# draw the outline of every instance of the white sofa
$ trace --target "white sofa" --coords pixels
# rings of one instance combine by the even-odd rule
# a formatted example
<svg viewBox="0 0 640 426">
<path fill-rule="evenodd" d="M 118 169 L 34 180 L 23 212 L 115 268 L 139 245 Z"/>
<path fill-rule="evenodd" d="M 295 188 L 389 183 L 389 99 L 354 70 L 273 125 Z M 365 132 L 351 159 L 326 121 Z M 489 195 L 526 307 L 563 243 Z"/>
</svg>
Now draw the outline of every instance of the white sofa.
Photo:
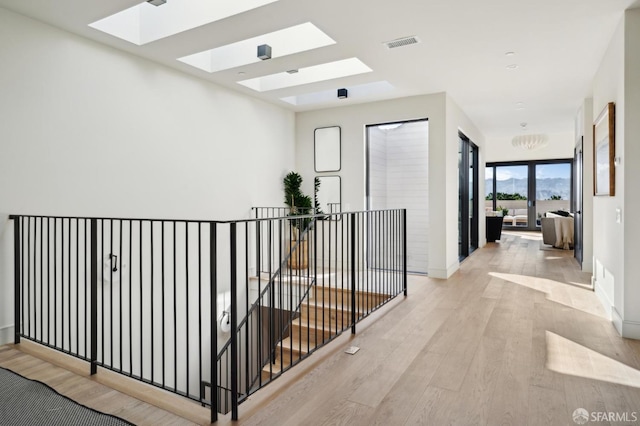
<svg viewBox="0 0 640 426">
<path fill-rule="evenodd" d="M 512 226 L 525 225 L 526 227 L 528 220 L 528 213 L 526 208 L 524 209 L 510 209 L 509 214 L 504 216 L 503 223 L 508 226 Z"/>
</svg>

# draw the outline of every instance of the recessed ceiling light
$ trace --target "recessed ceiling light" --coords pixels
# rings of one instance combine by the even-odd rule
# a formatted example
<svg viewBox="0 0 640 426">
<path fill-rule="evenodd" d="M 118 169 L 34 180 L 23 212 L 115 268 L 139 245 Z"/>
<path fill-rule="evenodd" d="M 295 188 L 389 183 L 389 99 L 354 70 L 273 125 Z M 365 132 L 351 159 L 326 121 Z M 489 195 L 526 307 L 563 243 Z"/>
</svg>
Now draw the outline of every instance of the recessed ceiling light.
<svg viewBox="0 0 640 426">
<path fill-rule="evenodd" d="M 289 74 L 294 74 L 299 72 L 299 70 L 297 69 L 293 69 L 285 71 Z"/>
<path fill-rule="evenodd" d="M 336 94 L 335 89 L 330 89 L 317 92 L 308 93 L 281 98 L 281 100 L 290 104 L 297 105 L 330 104 L 328 103 L 336 102 Z M 385 81 L 378 81 L 371 83 L 367 83 L 355 86 L 350 86 L 348 92 L 352 98 L 364 99 L 371 98 L 376 95 L 394 90 L 394 87 L 389 83 Z"/>
<path fill-rule="evenodd" d="M 524 107 L 525 107 L 523 102 L 517 102 L 516 105 L 516 109 L 520 109 L 518 110 L 524 109 Z"/>
<path fill-rule="evenodd" d="M 272 49 L 272 59 L 278 58 L 334 44 L 334 40 L 310 22 L 301 24 L 257 36 L 179 58 L 177 60 L 208 72 L 214 72 L 259 62 L 261 61 L 256 56 L 256 45 L 263 45 L 268 44 Z"/>
<path fill-rule="evenodd" d="M 516 55 L 515 54 L 515 52 L 511 51 L 509 51 L 504 54 L 509 57 Z"/>
<path fill-rule="evenodd" d="M 509 70 L 514 70 L 518 68 L 518 65 L 516 64 L 511 64 L 506 66 L 506 68 Z"/>
<path fill-rule="evenodd" d="M 244 75 L 247 73 L 243 71 L 240 71 L 236 74 L 240 75 Z"/>
<path fill-rule="evenodd" d="M 521 122 L 523 123 L 520 123 L 521 128 L 525 129 L 527 127 L 527 123 L 525 122 Z"/>
</svg>

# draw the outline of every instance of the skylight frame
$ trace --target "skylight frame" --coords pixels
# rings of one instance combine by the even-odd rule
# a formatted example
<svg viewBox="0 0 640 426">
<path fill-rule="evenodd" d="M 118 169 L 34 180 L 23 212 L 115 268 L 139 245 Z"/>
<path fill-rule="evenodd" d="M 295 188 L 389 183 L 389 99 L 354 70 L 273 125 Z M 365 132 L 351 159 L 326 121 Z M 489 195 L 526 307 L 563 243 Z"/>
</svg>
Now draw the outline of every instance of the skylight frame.
<svg viewBox="0 0 640 426">
<path fill-rule="evenodd" d="M 258 92 L 264 92 L 324 81 L 372 72 L 373 70 L 356 57 L 315 65 L 298 69 L 297 73 L 289 73 L 285 71 L 277 73 L 239 81 L 237 83 Z"/>
<path fill-rule="evenodd" d="M 208 24 L 273 3 L 280 0 L 218 0 L 214 2 L 207 0 L 168 0 L 166 4 L 155 6 L 145 1 L 139 4 L 106 17 L 89 24 L 93 28 L 137 45 L 142 45 L 168 37 Z"/>
<path fill-rule="evenodd" d="M 229 44 L 178 58 L 181 62 L 211 73 L 260 62 L 256 54 L 257 46 L 267 44 L 273 49 L 271 59 L 273 59 L 332 45 L 337 42 L 309 21 L 305 23 L 296 25 Z"/>
</svg>

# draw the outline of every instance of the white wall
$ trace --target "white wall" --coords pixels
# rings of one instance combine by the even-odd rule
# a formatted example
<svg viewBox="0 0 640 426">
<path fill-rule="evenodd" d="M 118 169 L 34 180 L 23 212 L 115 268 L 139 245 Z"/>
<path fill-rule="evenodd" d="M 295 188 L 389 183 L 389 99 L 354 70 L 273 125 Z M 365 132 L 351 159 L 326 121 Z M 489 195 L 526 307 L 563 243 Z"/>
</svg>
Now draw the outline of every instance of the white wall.
<svg viewBox="0 0 640 426">
<path fill-rule="evenodd" d="M 487 138 L 486 157 L 486 162 L 521 161 L 551 159 L 562 159 L 573 158 L 574 154 L 575 137 L 573 132 L 549 134 L 549 142 L 546 147 L 534 150 L 525 150 L 513 147 L 511 143 L 512 138 Z"/>
<path fill-rule="evenodd" d="M 296 169 L 304 176 L 306 193 L 311 193 L 313 178 L 315 174 L 313 166 L 313 136 L 315 128 L 339 125 L 342 131 L 342 169 L 338 173 L 342 178 L 343 211 L 365 209 L 365 125 L 426 118 L 429 118 L 429 191 L 430 197 L 429 216 L 430 220 L 429 251 L 429 275 L 436 278 L 447 278 L 458 268 L 457 227 L 458 213 L 458 166 L 457 162 L 458 140 L 457 132 L 459 128 L 467 132 L 469 137 L 482 147 L 484 143 L 482 136 L 449 96 L 443 93 L 355 105 L 347 105 L 343 107 L 300 113 L 296 114 Z M 481 180 L 485 177 L 482 170 Z"/>
<path fill-rule="evenodd" d="M 286 171 L 294 168 L 294 114 L 281 108 L 252 99 L 176 71 L 76 36 L 5 10 L 0 8 L 0 161 L 0 212 L 22 214 L 170 218 L 229 219 L 247 217 L 250 206 L 270 204 L 282 198 L 281 180 Z M 3 329 L 12 325 L 12 287 L 13 279 L 12 232 L 5 229 L 0 234 L 0 338 Z M 0 217 L 0 224 L 11 226 L 5 215 Z"/>
<path fill-rule="evenodd" d="M 612 197 L 604 196 L 598 196 L 593 198 L 593 237 L 594 279 L 595 291 L 606 308 L 611 314 L 620 331 L 624 311 L 624 235 L 622 226 L 615 221 L 615 211 L 617 207 L 623 208 L 624 181 L 622 182 L 624 164 L 616 169 L 616 195 Z M 616 102 L 616 129 L 624 129 L 625 123 L 624 54 L 624 22 L 620 22 L 614 34 L 594 79 L 593 96 L 593 113 L 591 119 L 592 124 L 608 102 Z M 624 130 L 616 133 L 616 151 L 619 153 L 624 151 Z"/>
<path fill-rule="evenodd" d="M 636 218 L 637 214 L 640 210 L 640 186 L 636 183 L 640 182 L 640 168 L 637 164 L 640 160 L 640 142 L 638 136 L 640 132 L 640 69 L 640 9 L 634 9 L 626 12 L 625 17 L 625 90 L 624 111 L 619 111 L 618 114 L 624 114 L 624 150 L 618 151 L 616 155 L 621 157 L 620 173 L 623 179 L 622 186 L 624 200 L 621 206 L 622 210 L 622 224 L 624 239 L 624 318 L 623 335 L 640 339 L 640 273 L 640 246 L 638 242 L 640 234 L 640 224 Z"/>
<path fill-rule="evenodd" d="M 640 225 L 635 219 L 636 212 L 640 210 L 640 189 L 636 183 L 640 180 L 640 169 L 634 165 L 640 160 L 640 146 L 637 142 L 640 126 L 637 118 L 640 114 L 640 9 L 626 10 L 624 19 L 620 23 L 604 56 L 594 80 L 593 99 L 593 120 L 597 117 L 608 102 L 615 102 L 615 156 L 620 160 L 615 169 L 615 197 L 597 196 L 593 198 L 593 233 L 594 279 L 596 292 L 606 309 L 610 309 L 612 320 L 617 330 L 625 337 L 640 339 L 640 283 L 638 279 L 640 275 L 638 235 L 640 235 Z M 617 210 L 621 211 L 621 221 L 617 223 Z"/>
</svg>

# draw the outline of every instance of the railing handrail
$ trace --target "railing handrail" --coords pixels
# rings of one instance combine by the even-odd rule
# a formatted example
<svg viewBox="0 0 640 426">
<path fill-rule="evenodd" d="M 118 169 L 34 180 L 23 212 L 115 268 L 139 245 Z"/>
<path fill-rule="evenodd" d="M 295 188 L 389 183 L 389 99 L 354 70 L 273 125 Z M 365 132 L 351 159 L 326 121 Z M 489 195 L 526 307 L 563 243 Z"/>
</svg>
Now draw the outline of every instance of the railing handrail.
<svg viewBox="0 0 640 426">
<path fill-rule="evenodd" d="M 165 222 L 188 223 L 199 223 L 224 224 L 241 223 L 262 222 L 274 220 L 292 220 L 318 218 L 329 216 L 344 216 L 355 213 L 370 213 L 399 211 L 404 209 L 375 209 L 377 210 L 345 211 L 329 213 L 305 214 L 296 214 L 283 216 L 263 218 L 250 218 L 229 220 L 207 219 L 186 219 L 164 218 L 115 217 L 97 216 L 71 216 L 57 215 L 35 214 L 9 214 L 8 217 L 11 221 L 19 217 L 28 218 L 69 219 L 74 220 L 102 220 L 148 222 Z M 250 209 L 263 208 L 261 207 L 253 207 Z"/>
</svg>

